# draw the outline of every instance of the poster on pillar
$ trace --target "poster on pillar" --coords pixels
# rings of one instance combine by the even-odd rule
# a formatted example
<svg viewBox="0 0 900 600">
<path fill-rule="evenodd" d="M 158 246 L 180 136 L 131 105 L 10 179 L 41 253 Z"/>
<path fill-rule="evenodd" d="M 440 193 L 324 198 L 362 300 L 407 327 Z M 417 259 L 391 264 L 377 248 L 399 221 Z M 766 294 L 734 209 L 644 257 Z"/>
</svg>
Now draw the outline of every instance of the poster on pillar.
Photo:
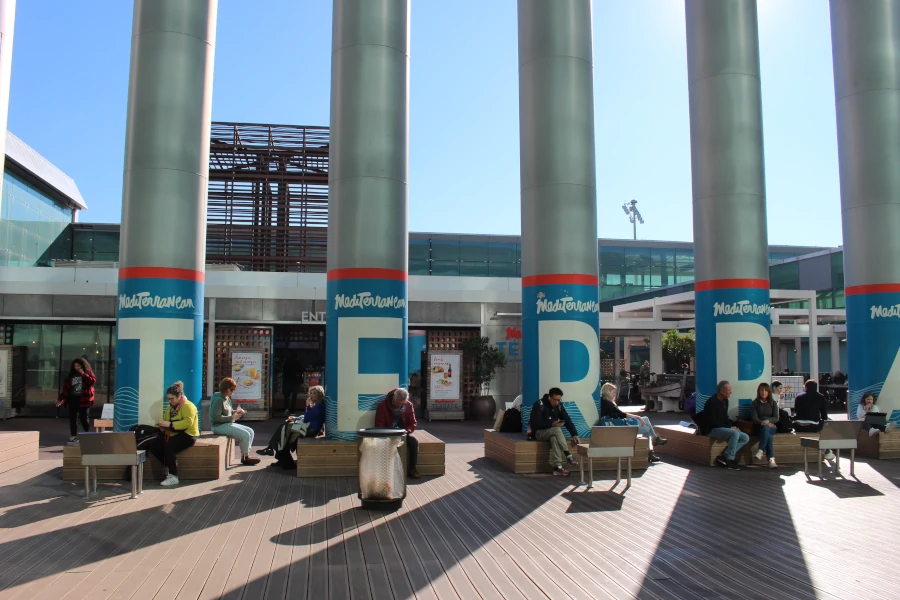
<svg viewBox="0 0 900 600">
<path fill-rule="evenodd" d="M 199 409 L 202 393 L 203 303 L 204 294 L 203 273 L 181 269 L 149 268 L 123 268 L 119 271 L 116 336 L 115 410 L 114 427 L 116 431 L 125 431 L 135 424 L 154 424 L 162 418 L 167 387 L 177 381 L 183 381 L 185 394 Z"/>
<path fill-rule="evenodd" d="M 530 407 L 554 386 L 563 390 L 563 403 L 580 437 L 588 437 L 592 426 L 599 420 L 600 352 L 599 339 L 599 290 L 597 277 L 577 275 L 549 275 L 524 278 L 522 295 L 523 404 L 523 430 L 528 428 Z"/>
<path fill-rule="evenodd" d="M 263 362 L 263 353 L 243 350 L 235 350 L 231 352 L 232 377 L 237 385 L 233 395 L 234 404 L 245 410 L 265 411 L 267 409 L 262 388 Z"/>
<path fill-rule="evenodd" d="M 407 280 L 405 271 L 381 269 L 343 269 L 329 271 L 327 284 L 326 373 L 326 434 L 329 439 L 354 440 L 359 429 L 373 426 L 375 410 L 390 389 L 408 386 L 407 301 Z"/>
<path fill-rule="evenodd" d="M 846 303 L 848 362 L 848 411 L 850 419 L 855 419 L 860 400 L 867 393 L 874 393 L 879 410 L 887 414 L 890 421 L 900 424 L 900 286 L 878 286 L 897 289 L 890 291 L 867 293 L 857 293 L 853 286 L 846 288 Z M 876 286 L 859 286 L 863 288 Z"/>
<path fill-rule="evenodd" d="M 739 416 L 749 418 L 751 405 L 759 383 L 771 383 L 770 303 L 767 282 L 766 287 L 750 288 L 721 288 L 716 285 L 724 282 L 708 281 L 696 284 L 695 302 L 697 385 L 697 411 L 702 410 L 708 398 L 716 394 L 718 381 L 727 380 L 732 384 L 732 393 L 729 405 L 729 416 L 733 419 Z"/>
</svg>

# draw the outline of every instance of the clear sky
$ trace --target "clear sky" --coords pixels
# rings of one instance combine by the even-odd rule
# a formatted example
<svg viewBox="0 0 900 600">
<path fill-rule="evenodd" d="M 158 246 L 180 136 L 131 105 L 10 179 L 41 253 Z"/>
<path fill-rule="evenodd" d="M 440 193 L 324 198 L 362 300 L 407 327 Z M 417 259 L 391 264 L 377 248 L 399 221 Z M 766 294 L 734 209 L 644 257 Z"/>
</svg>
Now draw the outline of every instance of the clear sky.
<svg viewBox="0 0 900 600">
<path fill-rule="evenodd" d="M 509 234 L 520 233 L 516 1 L 510 0 L 412 0 L 410 123 L 410 227 L 412 231 Z M 688 240 L 692 239 L 689 123 L 683 2 L 679 0 L 594 0 L 594 73 L 599 229 L 600 237 L 631 237 L 631 228 L 620 206 L 634 197 L 647 222 L 637 230 L 639 239 Z M 18 0 L 8 128 L 75 179 L 90 209 L 80 217 L 85 222 L 119 222 L 120 216 L 132 5 L 128 0 Z M 828 3 L 822 0 L 759 0 L 759 11 L 769 232 L 769 243 L 833 246 L 841 243 L 840 206 Z M 329 124 L 331 0 L 220 0 L 214 81 L 213 120 L 318 125 Z"/>
</svg>

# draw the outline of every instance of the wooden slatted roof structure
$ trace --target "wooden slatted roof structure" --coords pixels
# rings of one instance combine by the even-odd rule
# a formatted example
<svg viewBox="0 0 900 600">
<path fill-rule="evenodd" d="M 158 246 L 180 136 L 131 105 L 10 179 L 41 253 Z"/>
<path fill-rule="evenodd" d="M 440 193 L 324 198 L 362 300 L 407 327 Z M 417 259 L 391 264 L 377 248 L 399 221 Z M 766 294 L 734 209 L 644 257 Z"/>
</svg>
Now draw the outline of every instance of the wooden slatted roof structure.
<svg viewBox="0 0 900 600">
<path fill-rule="evenodd" d="M 263 271 L 325 272 L 326 260 L 329 147 L 329 127 L 213 122 L 211 129 L 208 199 L 207 262 L 224 262 L 238 264 L 248 270 Z"/>
</svg>

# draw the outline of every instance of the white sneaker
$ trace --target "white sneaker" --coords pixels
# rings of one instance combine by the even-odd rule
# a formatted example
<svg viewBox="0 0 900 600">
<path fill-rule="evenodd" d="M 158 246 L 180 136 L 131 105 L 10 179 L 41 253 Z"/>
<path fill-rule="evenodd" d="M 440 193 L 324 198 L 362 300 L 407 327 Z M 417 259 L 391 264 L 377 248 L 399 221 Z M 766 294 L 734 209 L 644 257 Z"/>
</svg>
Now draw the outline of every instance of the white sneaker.
<svg viewBox="0 0 900 600">
<path fill-rule="evenodd" d="M 833 452 L 829 450 L 825 453 L 824 458 L 826 460 L 831 461 L 835 460 L 835 456 Z"/>
<path fill-rule="evenodd" d="M 774 458 L 770 458 L 769 460 L 768 458 L 768 467 L 772 469 L 778 468 L 778 466 Z"/>
<path fill-rule="evenodd" d="M 870 437 L 874 437 L 878 435 L 879 431 L 879 429 L 872 427 L 871 429 L 870 427 L 869 433 Z"/>
<path fill-rule="evenodd" d="M 170 474 L 159 484 L 162 486 L 173 486 L 179 484 L 179 478 L 174 475 Z"/>
<path fill-rule="evenodd" d="M 78 439 L 77 436 L 71 436 L 68 441 L 68 444 L 74 444 L 78 443 Z"/>
<path fill-rule="evenodd" d="M 891 422 L 887 423 L 885 430 L 885 433 L 888 433 L 892 431 L 896 428 L 896 422 Z"/>
<path fill-rule="evenodd" d="M 761 449 L 759 449 L 756 453 L 755 455 L 755 459 L 758 460 L 762 460 L 764 456 L 764 451 Z"/>
</svg>

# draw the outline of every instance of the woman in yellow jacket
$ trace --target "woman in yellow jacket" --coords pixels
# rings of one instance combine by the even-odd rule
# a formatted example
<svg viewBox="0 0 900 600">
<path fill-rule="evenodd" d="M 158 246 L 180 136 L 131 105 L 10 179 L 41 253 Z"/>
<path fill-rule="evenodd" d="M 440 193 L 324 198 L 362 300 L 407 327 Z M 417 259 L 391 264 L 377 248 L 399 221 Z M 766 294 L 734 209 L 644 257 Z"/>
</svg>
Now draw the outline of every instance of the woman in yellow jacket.
<svg viewBox="0 0 900 600">
<path fill-rule="evenodd" d="M 156 423 L 163 433 L 148 450 L 167 468 L 167 477 L 160 483 L 164 486 L 178 485 L 176 454 L 194 445 L 196 439 L 199 435 L 198 413 L 194 404 L 187 399 L 183 391 L 183 383 L 179 381 L 168 387 L 166 394 L 169 404 L 164 411 L 163 420 Z"/>
</svg>

